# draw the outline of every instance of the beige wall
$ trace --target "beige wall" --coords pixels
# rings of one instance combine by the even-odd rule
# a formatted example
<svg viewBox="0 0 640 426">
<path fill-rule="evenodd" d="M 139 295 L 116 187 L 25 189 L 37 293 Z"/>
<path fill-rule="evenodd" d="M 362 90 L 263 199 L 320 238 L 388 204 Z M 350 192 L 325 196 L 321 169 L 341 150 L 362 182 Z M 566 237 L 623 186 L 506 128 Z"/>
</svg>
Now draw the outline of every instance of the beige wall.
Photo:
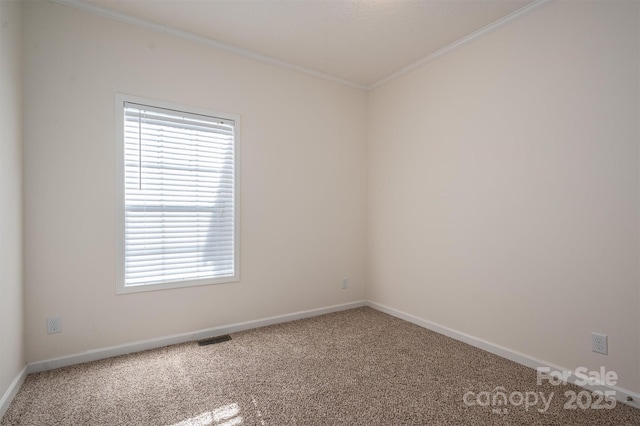
<svg viewBox="0 0 640 426">
<path fill-rule="evenodd" d="M 27 305 L 25 319 L 28 362 L 32 362 L 135 341 L 360 300 L 364 299 L 364 258 L 366 93 L 244 58 L 181 39 L 166 36 L 48 2 L 29 2 L 25 8 L 25 280 Z M 119 92 L 241 115 L 241 282 L 235 283 L 122 295 L 115 295 L 114 95 Z M 48 336 L 45 332 L 45 316 L 62 315 L 62 333 Z M 349 276 L 351 289 L 341 290 L 341 276 Z"/>
<path fill-rule="evenodd" d="M 25 365 L 23 337 L 22 234 L 22 12 L 20 3 L 11 1 L 0 1 L 0 399 L 4 395 L 12 381 L 16 378 Z"/>
<path fill-rule="evenodd" d="M 542 360 L 569 368 L 603 366 L 620 374 L 619 386 L 640 392 L 639 196 L 639 15 L 637 2 L 578 2 L 560 1 L 370 92 L 368 156 L 368 299 Z M 591 331 L 609 334 L 609 356 L 591 353 Z"/>
</svg>

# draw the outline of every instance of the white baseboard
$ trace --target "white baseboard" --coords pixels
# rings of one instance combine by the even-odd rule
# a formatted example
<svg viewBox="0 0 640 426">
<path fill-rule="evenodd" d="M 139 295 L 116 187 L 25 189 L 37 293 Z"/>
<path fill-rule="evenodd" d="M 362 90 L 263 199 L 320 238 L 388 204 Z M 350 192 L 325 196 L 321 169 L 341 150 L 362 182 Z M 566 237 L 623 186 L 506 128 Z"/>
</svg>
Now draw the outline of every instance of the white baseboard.
<svg viewBox="0 0 640 426">
<path fill-rule="evenodd" d="M 533 357 L 528 355 L 464 333 L 452 329 L 378 303 L 369 301 L 357 301 L 349 303 L 255 320 L 169 336 L 99 349 L 91 350 L 86 352 L 28 364 L 16 378 L 0 401 L 0 417 L 4 414 L 13 398 L 19 389 L 27 374 L 45 371 L 53 369 L 112 357 L 191 341 L 204 339 L 217 336 L 326 314 L 366 306 L 462 342 L 531 368 L 546 367 L 553 371 L 562 373 L 567 371 L 572 372 L 567 381 L 576 385 L 579 378 L 571 370 Z M 591 391 L 615 391 L 616 400 L 636 408 L 640 408 L 640 394 L 628 390 L 617 386 L 597 385 L 582 385 L 580 386 Z M 627 401 L 628 397 L 632 397 L 632 401 Z"/>
<path fill-rule="evenodd" d="M 91 350 L 81 353 L 27 364 L 27 373 L 29 374 L 98 360 L 161 347 L 193 341 L 270 325 L 282 323 L 355 308 L 367 306 L 367 301 L 358 301 L 349 303 L 293 313 L 256 320 L 210 328 L 196 331 L 140 341 L 121 345 Z"/>
<path fill-rule="evenodd" d="M 631 391 L 617 386 L 580 384 L 575 382 L 582 380 L 572 370 L 544 361 L 540 360 L 528 355 L 490 342 L 452 329 L 423 319 L 387 306 L 374 302 L 368 301 L 367 306 L 395 317 L 401 319 L 446 336 L 515 362 L 522 365 L 535 369 L 539 367 L 544 367 L 548 368 L 552 371 L 560 373 L 565 372 L 570 372 L 567 382 L 574 384 L 591 391 L 614 391 L 615 399 L 635 408 L 640 408 L 640 394 Z M 628 397 L 632 397 L 632 401 L 627 401 Z"/>
<path fill-rule="evenodd" d="M 19 390 L 23 383 L 27 375 L 27 366 L 25 366 L 15 378 L 12 382 L 9 387 L 0 400 L 0 418 L 1 420 L 8 409 L 11 402 Z"/>
</svg>

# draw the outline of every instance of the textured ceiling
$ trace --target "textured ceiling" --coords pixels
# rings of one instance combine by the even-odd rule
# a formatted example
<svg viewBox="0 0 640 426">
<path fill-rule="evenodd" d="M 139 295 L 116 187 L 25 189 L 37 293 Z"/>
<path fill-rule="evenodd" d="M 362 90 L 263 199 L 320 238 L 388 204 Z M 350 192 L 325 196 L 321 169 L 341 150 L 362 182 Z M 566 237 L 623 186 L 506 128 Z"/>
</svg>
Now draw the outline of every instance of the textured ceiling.
<svg viewBox="0 0 640 426">
<path fill-rule="evenodd" d="M 408 65 L 533 2 L 532 0 L 280 0 L 78 0 L 85 3 L 115 12 L 194 34 L 325 74 L 363 86 L 370 86 Z"/>
</svg>

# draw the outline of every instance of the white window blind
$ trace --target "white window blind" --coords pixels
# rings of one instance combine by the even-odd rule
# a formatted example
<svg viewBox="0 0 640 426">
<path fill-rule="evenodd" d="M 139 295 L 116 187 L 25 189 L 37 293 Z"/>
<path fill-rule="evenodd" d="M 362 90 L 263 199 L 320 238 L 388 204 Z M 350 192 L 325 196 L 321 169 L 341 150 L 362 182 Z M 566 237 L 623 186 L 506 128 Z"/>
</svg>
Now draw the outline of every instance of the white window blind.
<svg viewBox="0 0 640 426">
<path fill-rule="evenodd" d="M 233 120 L 126 101 L 123 103 L 124 179 L 124 263 L 123 267 L 124 287 L 163 285 L 159 288 L 231 281 L 236 281 L 236 197 L 235 124 Z"/>
</svg>

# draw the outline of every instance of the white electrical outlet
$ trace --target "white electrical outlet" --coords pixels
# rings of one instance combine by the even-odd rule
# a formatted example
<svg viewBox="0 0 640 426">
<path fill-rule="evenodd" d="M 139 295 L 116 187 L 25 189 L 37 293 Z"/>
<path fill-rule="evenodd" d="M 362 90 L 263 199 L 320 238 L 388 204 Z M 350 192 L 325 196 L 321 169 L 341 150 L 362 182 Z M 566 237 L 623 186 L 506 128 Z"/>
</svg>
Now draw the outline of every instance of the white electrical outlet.
<svg viewBox="0 0 640 426">
<path fill-rule="evenodd" d="M 50 317 L 46 319 L 47 330 L 47 334 L 61 333 L 61 319 L 60 315 L 55 317 Z"/>
<path fill-rule="evenodd" d="M 592 351 L 598 353 L 606 355 L 608 354 L 608 339 L 607 335 L 597 333 L 593 332 L 592 335 Z"/>
<path fill-rule="evenodd" d="M 348 289 L 349 287 L 349 282 L 347 277 L 343 277 L 342 280 L 342 289 Z"/>
</svg>

